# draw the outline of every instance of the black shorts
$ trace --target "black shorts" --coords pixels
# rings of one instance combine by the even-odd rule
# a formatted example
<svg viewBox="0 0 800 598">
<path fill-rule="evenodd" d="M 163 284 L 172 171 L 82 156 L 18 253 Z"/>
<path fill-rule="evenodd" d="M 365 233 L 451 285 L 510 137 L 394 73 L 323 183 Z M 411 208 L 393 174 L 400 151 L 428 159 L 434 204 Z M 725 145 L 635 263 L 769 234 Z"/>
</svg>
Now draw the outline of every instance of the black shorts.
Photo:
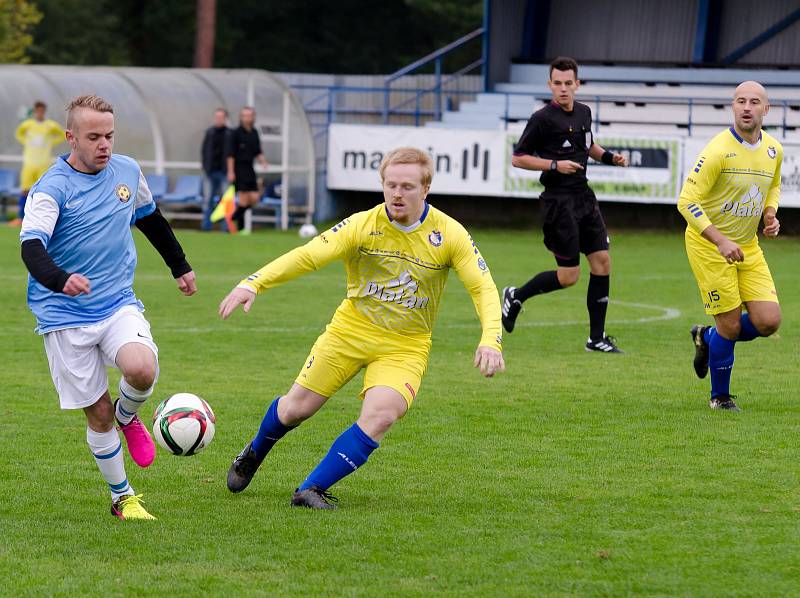
<svg viewBox="0 0 800 598">
<path fill-rule="evenodd" d="M 543 218 L 544 245 L 554 254 L 558 266 L 573 267 L 580 265 L 580 252 L 587 255 L 599 251 L 609 249 L 608 233 L 595 195 L 591 189 L 573 191 L 543 192 L 540 196 Z"/>
<path fill-rule="evenodd" d="M 258 190 L 256 175 L 252 164 L 234 164 L 235 181 L 234 184 L 236 190 L 245 192 Z"/>
</svg>

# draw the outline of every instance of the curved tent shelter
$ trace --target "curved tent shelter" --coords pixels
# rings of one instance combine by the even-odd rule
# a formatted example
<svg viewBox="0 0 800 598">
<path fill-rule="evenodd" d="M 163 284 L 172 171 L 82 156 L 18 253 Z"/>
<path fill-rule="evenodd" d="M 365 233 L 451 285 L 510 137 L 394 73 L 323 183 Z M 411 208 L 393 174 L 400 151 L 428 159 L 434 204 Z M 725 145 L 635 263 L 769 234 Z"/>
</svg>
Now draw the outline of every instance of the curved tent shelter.
<svg viewBox="0 0 800 598">
<path fill-rule="evenodd" d="M 230 126 L 238 126 L 238 111 L 245 105 L 253 106 L 257 114 L 256 124 L 269 166 L 264 172 L 268 182 L 280 182 L 282 204 L 274 216 L 261 216 L 265 222 L 277 219 L 282 229 L 288 227 L 290 217 L 301 222 L 311 222 L 314 210 L 314 143 L 310 127 L 301 103 L 288 86 L 269 72 L 257 70 L 192 69 L 31 65 L 1 65 L 0 73 L 0 167 L 19 169 L 22 149 L 14 138 L 15 129 L 37 99 L 48 104 L 47 116 L 65 125 L 64 109 L 71 99 L 83 93 L 96 93 L 111 102 L 115 111 L 115 152 L 130 155 L 140 163 L 145 174 L 165 174 L 169 176 L 171 190 L 181 174 L 201 175 L 200 152 L 204 131 L 211 125 L 214 108 L 225 107 L 230 115 Z M 61 154 L 69 150 L 65 143 L 57 149 Z"/>
</svg>

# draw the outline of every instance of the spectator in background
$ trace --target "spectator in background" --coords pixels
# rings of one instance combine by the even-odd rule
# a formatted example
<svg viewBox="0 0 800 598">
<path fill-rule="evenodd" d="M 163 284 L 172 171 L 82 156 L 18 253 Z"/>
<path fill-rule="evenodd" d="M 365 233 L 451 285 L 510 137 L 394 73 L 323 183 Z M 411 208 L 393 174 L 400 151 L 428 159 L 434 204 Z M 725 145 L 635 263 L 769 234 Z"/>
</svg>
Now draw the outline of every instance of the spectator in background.
<svg viewBox="0 0 800 598">
<path fill-rule="evenodd" d="M 202 165 L 206 179 L 206 186 L 204 195 L 202 229 L 207 231 L 212 229 L 210 218 L 211 213 L 222 195 L 227 178 L 226 155 L 226 149 L 227 137 L 231 132 L 227 125 L 228 111 L 221 107 L 214 110 L 214 124 L 206 130 L 202 146 Z"/>
<path fill-rule="evenodd" d="M 254 126 L 256 114 L 252 107 L 246 106 L 240 110 L 240 126 L 232 131 L 228 138 L 230 143 L 226 152 L 227 162 L 227 176 L 229 181 L 235 185 L 237 196 L 237 206 L 233 216 L 239 230 L 243 232 L 245 214 L 248 209 L 259 202 L 258 185 L 252 161 L 257 160 L 265 168 L 268 164 L 262 152 L 258 133 Z"/>
<path fill-rule="evenodd" d="M 23 164 L 20 176 L 21 191 L 17 218 L 9 224 L 21 226 L 27 195 L 29 190 L 53 163 L 52 149 L 65 141 L 65 132 L 57 122 L 45 118 L 47 106 L 43 101 L 36 101 L 33 106 L 31 116 L 19 124 L 14 136 L 23 147 Z"/>
</svg>

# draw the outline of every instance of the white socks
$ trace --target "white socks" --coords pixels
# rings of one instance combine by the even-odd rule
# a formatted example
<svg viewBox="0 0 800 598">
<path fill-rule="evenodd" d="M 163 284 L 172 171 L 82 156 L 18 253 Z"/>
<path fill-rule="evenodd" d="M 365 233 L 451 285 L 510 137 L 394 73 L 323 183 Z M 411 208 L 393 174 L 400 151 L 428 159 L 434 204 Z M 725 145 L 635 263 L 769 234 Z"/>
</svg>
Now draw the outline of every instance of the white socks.
<svg viewBox="0 0 800 598">
<path fill-rule="evenodd" d="M 124 495 L 134 494 L 133 489 L 128 482 L 125 471 L 122 447 L 118 432 L 114 429 L 107 432 L 97 432 L 87 426 L 87 443 L 104 478 L 108 484 L 114 501 Z"/>
<path fill-rule="evenodd" d="M 116 404 L 115 415 L 120 424 L 125 425 L 129 424 L 144 402 L 152 395 L 155 384 L 148 389 L 143 391 L 134 388 L 122 377 L 119 384 L 119 389 L 120 397 Z"/>
</svg>

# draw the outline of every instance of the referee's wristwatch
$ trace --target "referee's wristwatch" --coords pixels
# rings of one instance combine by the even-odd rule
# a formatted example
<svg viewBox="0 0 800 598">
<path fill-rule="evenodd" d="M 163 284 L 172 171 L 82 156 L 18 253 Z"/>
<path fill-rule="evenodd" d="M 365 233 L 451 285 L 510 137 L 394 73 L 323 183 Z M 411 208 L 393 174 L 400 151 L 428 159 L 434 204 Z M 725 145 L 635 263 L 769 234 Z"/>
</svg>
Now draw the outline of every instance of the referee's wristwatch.
<svg viewBox="0 0 800 598">
<path fill-rule="evenodd" d="M 557 171 L 557 160 L 552 160 L 550 164 L 549 170 L 552 171 Z"/>
</svg>

